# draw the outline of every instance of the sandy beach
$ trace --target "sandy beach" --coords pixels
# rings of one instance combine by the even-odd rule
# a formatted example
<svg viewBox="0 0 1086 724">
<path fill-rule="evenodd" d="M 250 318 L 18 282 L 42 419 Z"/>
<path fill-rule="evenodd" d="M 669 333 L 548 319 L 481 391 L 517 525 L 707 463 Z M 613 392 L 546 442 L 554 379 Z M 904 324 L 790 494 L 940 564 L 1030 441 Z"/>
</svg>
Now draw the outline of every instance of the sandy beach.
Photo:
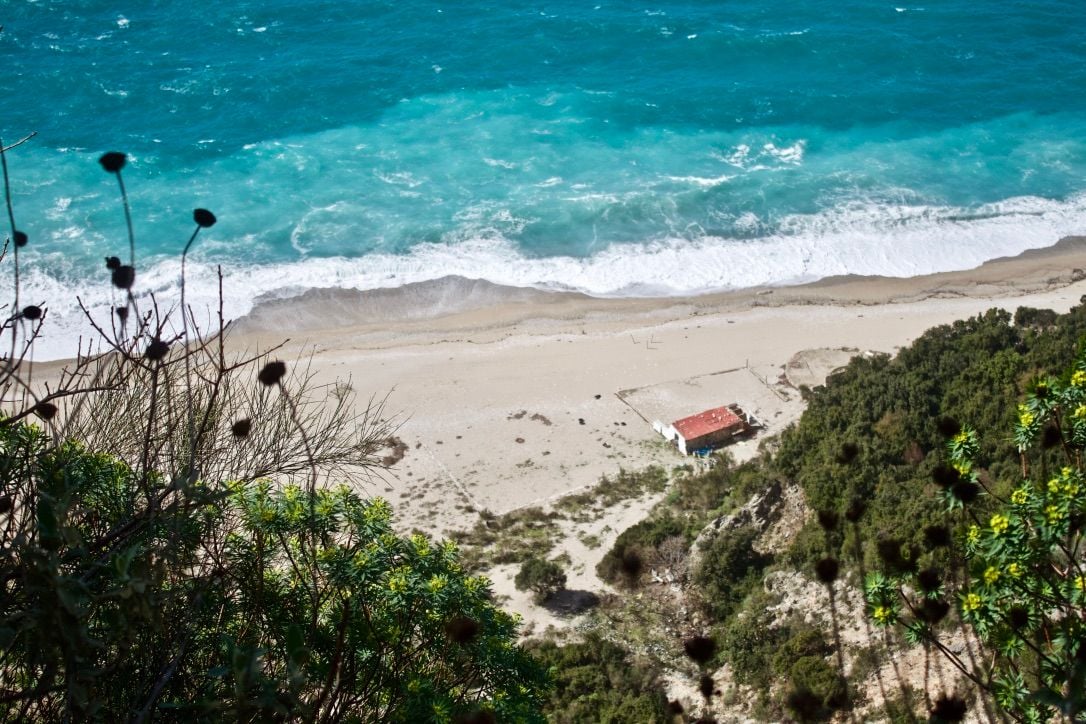
<svg viewBox="0 0 1086 724">
<path fill-rule="evenodd" d="M 931 327 L 975 315 L 995 306 L 1012 312 L 1022 306 L 1068 311 L 1086 292 L 1086 237 L 1075 237 L 1013 258 L 994 260 L 972 270 L 903 279 L 847 277 L 796 287 L 756 289 L 684 299 L 594 299 L 580 295 L 496 288 L 484 282 L 447 280 L 422 288 L 374 292 L 312 291 L 304 298 L 263 304 L 239 324 L 234 343 L 259 349 L 290 335 L 284 356 L 311 354 L 319 381 L 349 378 L 362 399 L 388 394 L 387 411 L 397 415 L 407 454 L 370 488 L 392 502 L 401 528 L 440 536 L 475 526 L 483 510 L 498 514 L 547 503 L 597 484 L 602 476 L 655 464 L 669 469 L 688 462 L 651 429 L 653 419 L 668 421 L 721 404 L 738 402 L 767 425 L 756 438 L 729 447 L 738 461 L 757 455 L 758 443 L 800 418 L 804 405 L 798 387 L 817 385 L 855 354 L 893 353 Z M 602 594 L 611 588 L 597 578 L 594 569 L 620 532 L 642 519 L 665 492 L 627 500 L 581 520 L 555 520 L 559 533 L 547 557 L 567 557 L 568 589 Z M 486 570 L 503 605 L 524 617 L 526 634 L 568 629 L 576 620 L 535 604 L 512 584 L 518 566 L 506 563 Z"/>
<path fill-rule="evenodd" d="M 797 386 L 817 384 L 855 353 L 893 352 L 932 326 L 974 315 L 994 306 L 1012 310 L 1022 305 L 1067 311 L 1086 291 L 1086 238 L 1077 237 L 1010 259 L 995 260 L 973 270 L 902 279 L 837 277 L 805 286 L 748 290 L 683 299 L 595 299 L 576 294 L 504 289 L 482 282 L 446 279 L 428 289 L 367 291 L 315 290 L 300 298 L 265 303 L 239 322 L 231 340 L 241 348 L 264 348 L 289 336 L 283 358 L 312 355 L 318 381 L 350 380 L 361 400 L 388 395 L 386 410 L 396 416 L 407 453 L 371 491 L 391 499 L 402 525 L 438 534 L 464 525 L 478 511 L 504 512 L 540 503 L 596 483 L 602 475 L 654 463 L 671 465 L 683 462 L 651 429 L 652 419 L 671 420 L 721 403 L 740 402 L 768 425 L 763 438 L 795 420 L 803 409 Z M 755 454 L 756 439 L 734 447 L 739 458 Z"/>
<path fill-rule="evenodd" d="M 459 278 L 378 291 L 312 290 L 298 299 L 263 301 L 227 337 L 236 350 L 267 350 L 288 340 L 274 355 L 295 365 L 309 364 L 318 385 L 349 381 L 359 405 L 381 398 L 405 448 L 403 458 L 364 483 L 366 493 L 390 500 L 399 529 L 441 537 L 476 526 L 482 513 L 502 514 L 547 504 L 597 485 L 602 477 L 655 464 L 668 469 L 690 463 L 652 430 L 653 419 L 667 421 L 736 401 L 766 425 L 763 431 L 728 448 L 738 461 L 756 456 L 759 443 L 796 421 L 804 410 L 800 387 L 817 385 L 856 354 L 893 353 L 931 327 L 975 315 L 995 306 L 1012 312 L 1022 306 L 1068 311 L 1086 292 L 1086 237 L 1075 237 L 1013 258 L 990 261 L 977 269 L 904 279 L 851 277 L 827 279 L 805 286 L 754 289 L 688 298 L 598 299 L 578 294 L 507 288 Z M 609 590 L 595 575 L 595 567 L 619 533 L 640 520 L 664 492 L 621 500 L 607 508 L 550 521 L 559 530 L 547 557 L 568 556 L 568 588 L 592 593 Z M 549 626 L 568 627 L 572 620 L 535 605 L 512 585 L 516 564 L 486 568 L 502 603 L 526 618 L 526 634 Z"/>
</svg>

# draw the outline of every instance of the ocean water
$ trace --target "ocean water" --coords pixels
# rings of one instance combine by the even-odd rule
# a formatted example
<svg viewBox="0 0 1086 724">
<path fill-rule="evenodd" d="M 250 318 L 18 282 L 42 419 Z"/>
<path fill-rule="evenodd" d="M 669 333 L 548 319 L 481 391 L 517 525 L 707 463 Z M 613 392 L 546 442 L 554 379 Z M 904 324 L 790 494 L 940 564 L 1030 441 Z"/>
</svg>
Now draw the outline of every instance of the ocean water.
<svg viewBox="0 0 1086 724">
<path fill-rule="evenodd" d="M 104 150 L 124 150 L 138 244 L 138 290 L 175 300 L 181 250 L 192 229 L 191 209 L 209 207 L 221 221 L 199 239 L 190 258 L 189 296 L 199 309 L 215 300 L 215 267 L 222 265 L 227 315 L 244 315 L 257 299 L 295 295 L 310 287 L 390 288 L 453 274 L 507 285 L 576 290 L 598 295 L 673 295 L 767 284 L 792 284 L 840 273 L 907 275 L 968 267 L 1086 231 L 1086 3 L 1081 0 L 943 0 L 912 5 L 868 0 L 588 2 L 430 2 L 419 0 L 117 3 L 100 0 L 13 0 L 0 6 L 0 87 L 7 102 L 0 123 L 5 143 L 36 130 L 36 138 L 9 154 L 17 226 L 28 233 L 22 297 L 47 305 L 52 320 L 38 354 L 61 357 L 85 327 L 75 298 L 101 313 L 113 298 L 102 257 L 126 254 L 127 244 L 115 182 L 95 162 Z"/>
</svg>

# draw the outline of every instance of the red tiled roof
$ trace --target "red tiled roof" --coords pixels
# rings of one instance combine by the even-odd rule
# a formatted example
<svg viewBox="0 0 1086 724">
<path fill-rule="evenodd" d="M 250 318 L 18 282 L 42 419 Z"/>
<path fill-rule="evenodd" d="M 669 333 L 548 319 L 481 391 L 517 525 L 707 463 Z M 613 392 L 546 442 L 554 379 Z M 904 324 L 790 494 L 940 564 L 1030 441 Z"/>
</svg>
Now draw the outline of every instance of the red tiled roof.
<svg viewBox="0 0 1086 724">
<path fill-rule="evenodd" d="M 710 433 L 743 424 L 735 412 L 727 407 L 718 407 L 676 421 L 672 423 L 675 429 L 687 440 L 695 439 Z"/>
</svg>

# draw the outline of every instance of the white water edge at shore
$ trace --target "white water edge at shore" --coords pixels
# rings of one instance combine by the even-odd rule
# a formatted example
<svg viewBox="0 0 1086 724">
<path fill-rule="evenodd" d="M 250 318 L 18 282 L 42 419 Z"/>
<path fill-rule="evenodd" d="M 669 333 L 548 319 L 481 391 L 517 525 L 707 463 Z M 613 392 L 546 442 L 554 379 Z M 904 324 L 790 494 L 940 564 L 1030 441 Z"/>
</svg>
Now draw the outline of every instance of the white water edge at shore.
<svg viewBox="0 0 1086 724">
<path fill-rule="evenodd" d="M 951 233 L 944 244 L 949 253 L 920 255 L 904 235 L 888 245 L 885 239 L 870 238 L 868 249 L 856 252 L 851 263 L 830 255 L 818 256 L 815 243 L 783 240 L 777 246 L 763 240 L 740 244 L 704 241 L 647 245 L 636 249 L 613 247 L 585 260 L 568 257 L 525 258 L 504 241 L 480 241 L 456 245 L 425 245 L 406 255 L 371 255 L 356 259 L 311 258 L 285 264 L 222 266 L 222 305 L 224 317 L 251 328 L 271 309 L 290 302 L 298 312 L 297 318 L 278 321 L 291 330 L 436 317 L 509 302 L 540 302 L 559 292 L 592 298 L 678 300 L 723 292 L 794 287 L 841 275 L 906 278 L 975 268 L 992 259 L 1013 256 L 1046 246 L 1059 237 L 994 231 L 984 243 L 975 237 L 977 224 L 999 224 L 1006 216 L 965 223 L 971 243 L 956 243 Z M 77 339 L 93 340 L 94 334 L 78 302 L 82 301 L 95 319 L 108 328 L 110 308 L 123 299 L 105 280 L 63 281 L 32 267 L 23 274 L 23 299 L 47 307 L 49 318 L 35 349 L 37 359 L 59 359 L 75 356 Z M 215 328 L 219 303 L 218 266 L 199 260 L 188 262 L 187 298 L 205 332 Z M 171 308 L 179 297 L 180 263 L 173 259 L 158 262 L 138 274 L 139 298 L 149 301 L 152 294 L 162 310 Z M 1081 232 L 1086 226 L 1062 213 L 1058 224 L 1043 223 L 1047 231 Z"/>
</svg>

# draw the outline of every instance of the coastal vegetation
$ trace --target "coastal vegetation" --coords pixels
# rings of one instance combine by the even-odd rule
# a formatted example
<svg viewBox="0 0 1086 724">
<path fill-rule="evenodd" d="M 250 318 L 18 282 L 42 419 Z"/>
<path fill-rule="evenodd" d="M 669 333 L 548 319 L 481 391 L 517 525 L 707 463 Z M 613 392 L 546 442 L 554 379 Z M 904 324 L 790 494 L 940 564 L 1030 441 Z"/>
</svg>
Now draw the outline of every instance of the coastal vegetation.
<svg viewBox="0 0 1086 724">
<path fill-rule="evenodd" d="M 978 450 L 978 432 L 970 428 L 947 429 L 947 467 L 941 493 L 948 514 L 969 524 L 957 547 L 958 559 L 941 556 L 937 566 L 919 568 L 920 561 L 886 560 L 882 571 L 869 575 L 865 581 L 865 594 L 873 621 L 881 627 L 900 626 L 907 639 L 931 645 L 1016 720 L 1034 722 L 1062 718 L 1078 722 L 1086 709 L 1086 564 L 1083 560 L 1083 526 L 1086 521 L 1086 489 L 1081 452 L 1086 445 L 1086 354 L 1080 354 L 1062 377 L 1041 377 L 1033 381 L 1024 401 L 1018 405 L 1014 439 L 1021 455 L 1021 475 L 1008 495 L 999 495 L 974 465 Z M 943 643 L 940 628 L 954 607 L 959 625 L 968 626 L 991 652 L 992 660 L 983 667 L 971 666 Z M 978 497 L 993 497 L 995 511 L 990 516 L 974 512 Z"/>
<path fill-rule="evenodd" d="M 559 724 L 572 724 L 580 722 L 596 722 L 611 724 L 624 724 L 628 722 L 665 722 L 671 714 L 656 669 L 643 658 L 633 655 L 623 647 L 599 635 L 591 633 L 582 641 L 561 645 L 545 640 L 531 641 L 527 647 L 533 656 L 553 672 L 554 687 L 545 705 L 547 720 Z"/>
<path fill-rule="evenodd" d="M 599 521 L 607 509 L 619 503 L 645 495 L 664 492 L 670 478 L 662 466 L 652 465 L 640 470 L 620 470 L 614 475 L 602 477 L 597 483 L 581 491 L 558 499 L 546 509 L 534 506 L 513 510 L 499 516 L 484 510 L 471 528 L 450 532 L 450 538 L 460 546 L 463 562 L 472 570 L 483 570 L 491 566 L 509 563 L 523 563 L 531 558 L 547 554 L 554 548 L 562 533 L 560 526 L 566 522 L 582 523 Z"/>
<path fill-rule="evenodd" d="M 103 284 L 112 285 L 119 300 L 105 321 L 85 314 L 98 333 L 94 349 L 86 350 L 47 386 L 33 380 L 31 353 L 47 320 L 48 306 L 20 303 L 21 250 L 33 240 L 15 225 L 15 209 L 7 192 L 8 242 L 3 260 L 14 273 L 13 301 L 1 328 L 6 347 L 0 385 L 5 407 L 0 423 L 0 718 L 15 721 L 540 721 L 549 675 L 517 642 L 517 621 L 493 604 L 487 579 L 466 573 L 454 544 L 395 532 L 388 503 L 356 492 L 363 475 L 378 468 L 392 437 L 378 402 L 356 407 L 347 386 L 317 387 L 309 376 L 267 353 L 235 357 L 223 342 L 228 324 L 203 334 L 185 303 L 169 310 L 137 287 L 137 246 L 122 176 L 126 156 L 107 152 L 99 162 L 119 185 L 128 235 L 127 254 L 107 257 Z M 216 217 L 199 208 L 185 252 Z M 8 190 L 6 151 L 0 146 Z"/>
<path fill-rule="evenodd" d="M 1086 304 L 1060 316 L 1048 310 L 995 311 L 930 330 L 895 356 L 862 355 L 806 395 L 805 415 L 751 461 L 738 465 L 723 454 L 709 471 L 625 470 L 547 507 L 480 515 L 477 526 L 444 542 L 395 532 L 391 507 L 351 486 L 401 447 L 373 402 L 353 417 L 350 388 L 320 388 L 271 354 L 231 358 L 223 342 L 227 327 L 202 335 L 188 309 L 162 310 L 152 296 L 136 296 L 136 245 L 129 221 L 129 257 L 107 257 L 107 277 L 120 299 L 107 323 L 95 319 L 105 353 L 83 354 L 53 388 L 31 385 L 29 356 L 48 309 L 15 301 L 0 331 L 12 341 L 0 382 L 7 408 L 0 422 L 0 581 L 0 711 L 6 719 L 218 721 L 658 721 L 702 717 L 737 703 L 758 720 L 827 720 L 843 712 L 895 720 L 954 720 L 974 706 L 1024 721 L 1080 720 L 1084 708 L 1086 584 L 1081 548 L 1086 501 L 1082 451 L 1086 446 Z M 567 584 L 564 563 L 549 556 L 565 522 L 597 521 L 606 507 L 644 495 L 663 497 L 646 518 L 620 533 L 595 570 L 622 593 L 602 597 L 571 640 L 542 639 L 518 644 L 518 620 L 501 609 L 480 571 L 499 563 L 521 564 L 514 584 L 542 603 Z M 924 682 L 897 671 L 885 682 L 883 661 L 910 646 L 924 647 Z M 849 588 L 863 591 L 858 625 L 868 629 L 860 645 L 841 641 Z M 664 695 L 665 679 L 685 678 L 700 700 L 692 712 Z M 945 660 L 967 683 L 932 692 L 926 679 Z M 825 609 L 784 599 L 782 580 L 819 593 Z M 16 228 L 9 201 L 11 257 L 16 279 L 27 236 Z M 101 165 L 120 182 L 124 156 L 106 153 Z M 199 208 L 188 247 L 216 218 Z M 803 501 L 790 521 L 779 510 L 793 489 Z"/>
<path fill-rule="evenodd" d="M 566 575 L 559 563 L 536 557 L 532 557 L 525 561 L 520 568 L 514 580 L 517 590 L 532 590 L 536 603 L 544 603 L 548 598 L 564 588 L 567 580 Z"/>
<path fill-rule="evenodd" d="M 701 667 L 682 663 L 684 639 L 702 634 L 714 643 L 709 669 L 729 671 L 732 692 L 703 688 L 706 714 L 738 697 L 755 718 L 819 720 L 841 710 L 865 711 L 865 715 L 909 721 L 977 706 L 1031 722 L 1076 715 L 1083 703 L 1070 694 L 1083 674 L 1081 636 L 1076 627 L 1082 614 L 1081 565 L 1081 413 L 1086 364 L 1077 354 L 1086 331 L 1086 305 L 1062 315 L 1022 307 L 1015 316 L 998 310 L 930 330 L 895 356 L 860 356 L 809 394 L 802 420 L 767 445 L 759 458 L 738 466 L 719 464 L 707 473 L 678 477 L 666 498 L 642 521 L 620 534 L 598 569 L 600 577 L 638 593 L 636 605 L 607 598 L 596 619 L 618 627 L 608 638 L 650 661 L 658 673 L 682 671 L 695 682 Z M 947 669 L 967 671 L 961 690 L 929 691 L 901 671 L 893 683 L 877 673 L 889 658 L 886 650 L 927 644 L 926 671 L 936 656 L 949 655 Z M 807 508 L 782 546 L 766 546 L 767 520 L 751 519 L 775 485 L 800 489 Z M 830 593 L 823 610 L 787 612 L 769 581 L 785 576 Z M 666 559 L 690 568 L 676 596 L 649 582 L 644 573 Z M 862 644 L 842 649 L 839 618 L 853 613 L 868 630 Z M 848 610 L 843 604 L 847 590 L 863 589 L 869 603 Z M 867 686 L 875 675 L 886 687 L 873 711 Z M 956 630 L 970 655 L 946 640 Z M 686 560 L 667 549 L 681 539 Z"/>
</svg>

